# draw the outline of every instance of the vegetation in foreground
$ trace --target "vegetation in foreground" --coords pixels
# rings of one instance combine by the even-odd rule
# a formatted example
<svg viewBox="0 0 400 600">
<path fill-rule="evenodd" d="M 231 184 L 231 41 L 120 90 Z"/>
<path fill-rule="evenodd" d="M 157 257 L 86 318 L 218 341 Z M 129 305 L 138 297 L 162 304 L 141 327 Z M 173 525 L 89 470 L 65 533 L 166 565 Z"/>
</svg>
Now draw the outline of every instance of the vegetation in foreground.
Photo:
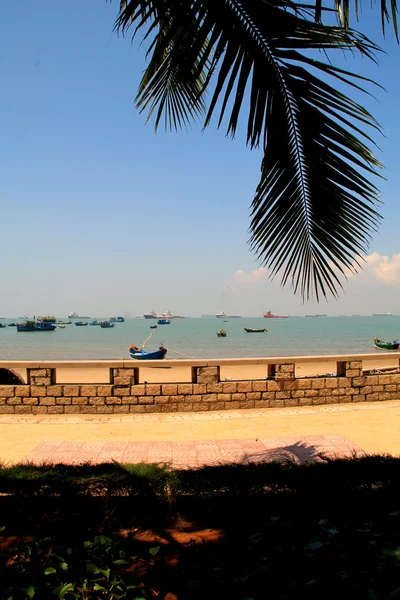
<svg viewBox="0 0 400 600">
<path fill-rule="evenodd" d="M 2 530 L 0 534 L 0 598 L 16 600 L 28 598 L 85 598 L 180 599 L 225 598 L 235 600 L 270 598 L 337 598 L 394 599 L 400 597 L 400 460 L 389 456 L 368 456 L 301 465 L 289 462 L 209 467 L 190 471 L 173 470 L 167 466 L 110 464 L 74 466 L 58 465 L 0 467 L 0 510 Z"/>
</svg>

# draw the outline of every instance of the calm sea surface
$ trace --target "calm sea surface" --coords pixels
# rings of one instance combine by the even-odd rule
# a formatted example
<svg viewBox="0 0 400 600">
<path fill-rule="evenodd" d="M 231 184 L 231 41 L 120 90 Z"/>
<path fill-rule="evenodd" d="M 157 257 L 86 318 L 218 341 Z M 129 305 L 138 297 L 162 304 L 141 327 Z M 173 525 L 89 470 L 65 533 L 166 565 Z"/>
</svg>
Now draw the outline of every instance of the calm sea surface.
<svg viewBox="0 0 400 600">
<path fill-rule="evenodd" d="M 391 341 L 400 337 L 400 316 L 385 317 L 320 317 L 316 318 L 292 317 L 285 319 L 244 318 L 231 319 L 227 322 L 214 318 L 189 318 L 172 320 L 171 325 L 159 325 L 145 349 L 154 350 L 162 340 L 169 350 L 167 358 L 205 358 L 258 357 L 297 355 L 367 353 L 380 352 L 373 347 L 374 336 Z M 97 326 L 78 327 L 72 324 L 52 332 L 18 333 L 15 327 L 0 328 L 0 360 L 47 360 L 128 358 L 128 347 L 133 343 L 139 346 L 152 331 L 149 326 L 156 321 L 139 319 L 129 319 L 111 329 L 103 329 Z M 268 333 L 251 334 L 244 332 L 244 327 L 259 328 L 268 327 Z M 216 333 L 221 327 L 227 331 L 227 338 L 217 338 Z"/>
</svg>

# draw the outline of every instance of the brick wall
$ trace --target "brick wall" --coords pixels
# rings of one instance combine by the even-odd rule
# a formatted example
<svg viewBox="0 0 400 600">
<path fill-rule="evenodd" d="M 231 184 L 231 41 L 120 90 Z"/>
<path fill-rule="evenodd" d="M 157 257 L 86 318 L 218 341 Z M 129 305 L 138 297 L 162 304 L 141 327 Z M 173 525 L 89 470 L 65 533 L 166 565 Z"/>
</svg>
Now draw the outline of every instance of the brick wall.
<svg viewBox="0 0 400 600">
<path fill-rule="evenodd" d="M 28 369 L 28 383 L 24 385 L 0 385 L 0 414 L 47 414 L 95 413 L 99 414 L 124 413 L 149 413 L 238 409 L 287 407 L 400 399 L 400 373 L 393 374 L 363 375 L 361 360 L 338 363 L 338 372 L 342 376 L 295 379 L 295 363 L 271 365 L 271 378 L 251 381 L 220 381 L 219 367 L 192 367 L 192 383 L 166 383 L 138 384 L 138 368 L 120 368 L 110 369 L 110 384 L 56 384 L 56 370 L 48 368 L 42 369 Z"/>
</svg>

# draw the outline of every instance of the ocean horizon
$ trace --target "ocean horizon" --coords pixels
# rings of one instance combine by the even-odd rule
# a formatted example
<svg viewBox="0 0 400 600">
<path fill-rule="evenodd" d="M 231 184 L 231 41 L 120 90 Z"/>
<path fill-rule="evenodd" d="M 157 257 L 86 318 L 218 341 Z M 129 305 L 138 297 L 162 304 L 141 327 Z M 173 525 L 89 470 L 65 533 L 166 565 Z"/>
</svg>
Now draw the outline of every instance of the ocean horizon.
<svg viewBox="0 0 400 600">
<path fill-rule="evenodd" d="M 73 323 L 53 332 L 17 332 L 15 327 L 0 328 L 0 360 L 75 360 L 98 359 L 129 359 L 128 350 L 131 343 L 140 346 L 149 335 L 154 332 L 145 349 L 152 350 L 162 343 L 168 349 L 167 358 L 225 358 L 320 355 L 379 353 L 373 344 L 373 337 L 391 341 L 400 337 L 400 316 L 392 315 L 379 317 L 365 316 L 324 316 L 312 318 L 291 316 L 286 319 L 266 319 L 262 317 L 246 317 L 224 320 L 211 317 L 190 317 L 183 319 L 173 319 L 170 325 L 159 325 L 153 331 L 150 326 L 156 324 L 156 320 L 130 318 L 110 329 L 103 329 L 99 327 L 77 327 Z M 269 328 L 267 333 L 245 333 L 244 328 Z M 216 334 L 221 327 L 227 331 L 227 338 L 218 338 Z M 5 324 L 20 319 L 2 319 Z"/>
</svg>

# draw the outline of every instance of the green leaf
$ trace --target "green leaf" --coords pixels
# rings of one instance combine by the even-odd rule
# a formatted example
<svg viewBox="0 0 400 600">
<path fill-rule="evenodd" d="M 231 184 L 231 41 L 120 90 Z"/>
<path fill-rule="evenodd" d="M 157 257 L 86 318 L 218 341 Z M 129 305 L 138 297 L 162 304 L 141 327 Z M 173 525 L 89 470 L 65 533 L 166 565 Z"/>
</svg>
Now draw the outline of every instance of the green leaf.
<svg viewBox="0 0 400 600">
<path fill-rule="evenodd" d="M 33 598 L 35 595 L 35 588 L 32 586 L 31 586 L 26 589 L 25 588 L 25 593 L 28 597 L 29 598 Z"/>
<path fill-rule="evenodd" d="M 97 583 L 95 583 L 93 587 L 94 590 L 97 591 L 102 591 L 106 592 L 107 590 L 106 588 L 102 586 Z"/>
<path fill-rule="evenodd" d="M 108 578 L 110 575 L 110 570 L 109 568 L 107 569 L 101 569 L 99 570 L 101 574 Z"/>
<path fill-rule="evenodd" d="M 116 566 L 128 565 L 131 564 L 127 561 L 123 559 L 117 559 L 113 561 L 113 564 Z"/>
<path fill-rule="evenodd" d="M 99 572 L 99 568 L 95 565 L 91 563 L 86 563 L 86 572 L 89 573 L 94 574 L 98 574 Z"/>
<path fill-rule="evenodd" d="M 149 549 L 149 553 L 154 557 L 158 554 L 160 550 L 160 546 L 157 546 Z"/>
<path fill-rule="evenodd" d="M 59 597 L 60 598 L 64 598 L 67 593 L 71 593 L 74 591 L 75 585 L 72 583 L 66 583 L 58 587 L 53 590 L 53 594 Z M 79 597 L 77 596 L 75 595 L 75 597 Z"/>
<path fill-rule="evenodd" d="M 43 572 L 45 575 L 54 574 L 56 573 L 56 569 L 52 567 L 47 567 Z"/>
<path fill-rule="evenodd" d="M 112 540 L 108 537 L 104 535 L 97 535 L 96 537 L 95 535 L 94 542 L 97 544 L 104 545 L 111 541 Z"/>
<path fill-rule="evenodd" d="M 59 566 L 63 571 L 67 571 L 68 569 L 68 565 L 67 563 L 63 561 L 64 562 L 60 562 Z"/>
<path fill-rule="evenodd" d="M 0 533 L 4 531 L 6 528 L 6 526 L 0 526 Z"/>
<path fill-rule="evenodd" d="M 314 552 L 320 549 L 324 544 L 320 542 L 317 541 L 309 544 L 304 547 L 304 550 L 311 552 Z"/>
</svg>

